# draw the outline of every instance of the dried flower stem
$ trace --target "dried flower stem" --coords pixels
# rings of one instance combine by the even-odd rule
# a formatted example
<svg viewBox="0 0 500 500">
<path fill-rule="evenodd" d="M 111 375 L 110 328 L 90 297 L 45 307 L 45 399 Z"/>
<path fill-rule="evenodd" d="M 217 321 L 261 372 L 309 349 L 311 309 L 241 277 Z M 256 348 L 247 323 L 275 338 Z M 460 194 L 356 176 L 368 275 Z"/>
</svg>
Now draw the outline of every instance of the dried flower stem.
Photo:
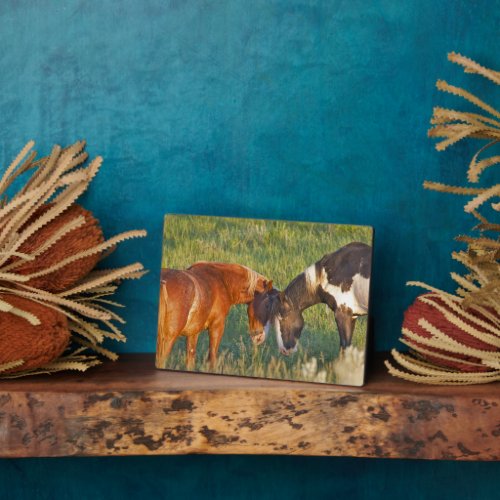
<svg viewBox="0 0 500 500">
<path fill-rule="evenodd" d="M 121 305 L 105 299 L 116 291 L 119 280 L 140 278 L 145 272 L 142 264 L 137 263 L 117 268 L 93 272 L 70 289 L 59 293 L 53 293 L 26 285 L 31 278 L 47 275 L 90 255 L 101 254 L 128 239 L 147 236 L 145 231 L 127 231 L 89 249 L 70 256 L 55 264 L 30 274 L 22 274 L 15 272 L 26 260 L 33 260 L 56 244 L 65 235 L 83 225 L 85 221 L 83 217 L 77 217 L 68 221 L 35 250 L 28 254 L 19 251 L 23 243 L 70 207 L 87 189 L 102 164 L 102 157 L 97 157 L 87 165 L 88 154 L 84 151 L 85 141 L 80 141 L 64 149 L 56 145 L 49 156 L 35 160 L 34 142 L 30 141 L 20 152 L 5 171 L 0 180 L 0 293 L 28 298 L 64 313 L 68 318 L 72 336 L 73 344 L 66 354 L 53 362 L 36 370 L 22 371 L 2 376 L 1 372 L 23 365 L 22 360 L 0 365 L 0 377 L 16 377 L 38 373 L 51 373 L 62 370 L 84 370 L 99 363 L 97 356 L 87 353 L 91 351 L 111 359 L 116 359 L 116 354 L 102 347 L 105 337 L 125 342 L 125 337 L 114 323 L 124 323 L 123 319 L 109 308 Z M 33 325 L 39 324 L 38 318 L 28 311 L 21 311 L 0 298 L 0 311 L 18 315 L 24 318 Z M 22 189 L 8 199 L 7 192 L 14 182 L 29 171 L 33 171 Z M 33 216 L 50 202 L 50 206 L 38 218 Z"/>
<path fill-rule="evenodd" d="M 480 232 L 480 237 L 460 236 L 456 240 L 467 243 L 467 249 L 459 252 L 453 252 L 452 257 L 467 268 L 466 274 L 451 273 L 451 277 L 459 286 L 453 295 L 418 282 L 408 283 L 425 288 L 447 305 L 439 306 L 436 302 L 423 297 L 418 298 L 441 313 L 446 320 L 471 337 L 491 346 L 491 351 L 473 349 L 456 341 L 422 318 L 418 325 L 429 333 L 431 338 L 424 338 L 407 329 L 402 329 L 406 338 L 415 342 L 399 339 L 412 349 L 409 355 L 392 350 L 393 359 L 405 370 L 396 369 L 388 360 L 386 364 L 390 373 L 401 378 L 415 382 L 433 384 L 470 384 L 490 382 L 500 380 L 500 237 L 500 224 L 490 222 L 478 210 L 488 205 L 494 211 L 500 211 L 500 184 L 486 188 L 453 186 L 435 182 L 424 181 L 424 187 L 435 191 L 473 197 L 463 208 L 481 222 L 474 229 Z M 485 152 L 500 142 L 500 112 L 464 89 L 450 85 L 446 82 L 438 80 L 437 89 L 465 99 L 487 114 L 463 112 L 439 107 L 434 108 L 429 136 L 444 139 L 436 144 L 436 150 L 441 151 L 466 138 L 486 139 L 490 141 L 476 153 L 469 164 L 467 178 L 470 183 L 478 183 L 481 175 L 485 170 L 500 163 L 500 154 L 480 159 Z M 454 360 L 453 354 L 470 354 L 481 360 L 479 368 L 489 367 L 491 371 L 463 372 L 443 367 L 424 361 L 426 355 L 449 361 Z M 452 62 L 463 66 L 466 73 L 479 74 L 500 86 L 500 72 L 488 69 L 457 53 L 450 53 L 447 58 Z M 460 363 L 475 365 L 461 358 Z M 448 357 L 443 351 L 450 353 Z"/>
</svg>

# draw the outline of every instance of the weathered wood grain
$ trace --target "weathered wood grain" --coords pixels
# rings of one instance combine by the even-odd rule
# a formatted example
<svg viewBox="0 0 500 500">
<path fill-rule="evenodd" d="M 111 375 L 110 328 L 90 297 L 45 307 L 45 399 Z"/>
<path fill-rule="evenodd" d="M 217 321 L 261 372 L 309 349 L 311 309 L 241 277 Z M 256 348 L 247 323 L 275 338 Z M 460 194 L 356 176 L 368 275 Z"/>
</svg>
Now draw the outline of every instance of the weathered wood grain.
<svg viewBox="0 0 500 500">
<path fill-rule="evenodd" d="M 124 355 L 117 363 L 108 363 L 83 375 L 65 374 L 0 382 L 0 457 L 88 455 L 182 454 L 186 453 L 285 454 L 467 460 L 500 460 L 500 384 L 456 388 L 423 386 L 402 382 L 387 375 L 380 362 L 376 364 L 366 386 L 358 388 L 262 380 L 155 370 L 153 354 Z"/>
</svg>

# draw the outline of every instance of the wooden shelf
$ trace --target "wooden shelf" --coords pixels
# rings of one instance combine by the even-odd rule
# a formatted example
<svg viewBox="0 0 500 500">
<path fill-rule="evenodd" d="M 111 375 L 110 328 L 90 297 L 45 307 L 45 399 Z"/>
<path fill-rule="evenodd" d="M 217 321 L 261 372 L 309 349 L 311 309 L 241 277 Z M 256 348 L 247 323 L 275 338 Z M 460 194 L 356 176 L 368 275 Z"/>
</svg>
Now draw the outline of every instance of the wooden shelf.
<svg viewBox="0 0 500 500">
<path fill-rule="evenodd" d="M 128 354 L 115 363 L 107 363 L 84 374 L 60 374 L 0 382 L 0 457 L 96 455 L 133 455 L 203 453 L 224 454 L 282 454 L 468 460 L 500 460 L 500 384 L 463 387 L 433 387 L 407 383 L 390 377 L 384 369 L 381 358 L 375 361 L 366 386 L 357 388 L 162 371 L 154 369 L 154 354 Z"/>
</svg>

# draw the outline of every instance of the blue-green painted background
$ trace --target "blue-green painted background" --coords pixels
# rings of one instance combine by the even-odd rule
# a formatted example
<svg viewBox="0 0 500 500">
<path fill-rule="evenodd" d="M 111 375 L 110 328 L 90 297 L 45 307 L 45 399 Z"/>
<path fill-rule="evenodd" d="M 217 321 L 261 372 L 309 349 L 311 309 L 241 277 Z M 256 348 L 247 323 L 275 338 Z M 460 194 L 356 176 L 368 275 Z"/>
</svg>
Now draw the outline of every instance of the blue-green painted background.
<svg viewBox="0 0 500 500">
<path fill-rule="evenodd" d="M 133 227 L 147 227 L 149 239 L 122 246 L 112 263 L 141 259 L 152 272 L 139 283 L 126 284 L 120 298 L 127 304 L 127 351 L 153 351 L 155 346 L 158 268 L 160 263 L 162 215 L 171 212 L 368 224 L 376 229 L 373 307 L 377 350 L 395 346 L 403 311 L 417 292 L 404 287 L 405 280 L 418 278 L 449 289 L 450 251 L 456 247 L 451 238 L 473 224 L 461 212 L 461 200 L 421 190 L 424 178 L 460 184 L 475 145 L 462 145 L 439 155 L 425 135 L 433 105 L 461 105 L 455 97 L 439 95 L 434 86 L 437 77 L 467 87 L 494 104 L 499 91 L 476 75 L 466 75 L 445 60 L 447 51 L 456 50 L 498 68 L 499 1 L 484 0 L 299 1 L 295 0 L 31 1 L 3 0 L 0 6 L 0 161 L 4 166 L 28 139 L 36 139 L 40 152 L 48 152 L 53 143 L 66 144 L 80 138 L 87 139 L 90 153 L 104 155 L 105 165 L 84 201 L 99 216 L 108 235 Z M 331 497 L 494 498 L 497 464 L 463 464 L 295 457 L 144 457 L 138 458 L 30 460 L 0 461 L 0 498 L 110 498 L 138 497 L 325 498 Z"/>
</svg>

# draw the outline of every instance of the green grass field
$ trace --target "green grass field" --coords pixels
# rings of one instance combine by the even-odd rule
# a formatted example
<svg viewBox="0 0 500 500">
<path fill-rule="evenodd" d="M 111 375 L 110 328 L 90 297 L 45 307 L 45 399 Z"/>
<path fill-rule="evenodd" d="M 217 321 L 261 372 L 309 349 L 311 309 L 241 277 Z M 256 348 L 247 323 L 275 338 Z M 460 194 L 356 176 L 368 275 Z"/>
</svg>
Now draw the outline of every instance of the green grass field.
<svg viewBox="0 0 500 500">
<path fill-rule="evenodd" d="M 272 279 L 275 287 L 281 290 L 298 274 L 325 254 L 330 253 L 351 242 L 356 241 L 372 244 L 372 229 L 367 227 L 310 223 L 168 215 L 165 219 L 162 268 L 184 269 L 199 260 L 241 263 Z M 278 351 L 274 332 L 272 329 L 266 344 L 254 348 L 249 335 L 246 305 L 233 306 L 226 322 L 225 332 L 220 346 L 217 373 L 295 380 L 308 379 L 335 383 L 333 364 L 339 353 L 339 338 L 332 311 L 321 303 L 304 311 L 305 326 L 301 338 L 298 352 L 288 357 L 282 356 Z M 185 370 L 185 340 L 182 336 L 176 343 L 164 368 Z M 208 333 L 201 333 L 198 344 L 196 371 L 211 372 L 206 360 L 208 349 Z M 367 317 L 358 318 L 352 344 L 364 351 L 366 337 Z M 317 370 L 305 367 L 314 357 L 317 361 Z"/>
</svg>

